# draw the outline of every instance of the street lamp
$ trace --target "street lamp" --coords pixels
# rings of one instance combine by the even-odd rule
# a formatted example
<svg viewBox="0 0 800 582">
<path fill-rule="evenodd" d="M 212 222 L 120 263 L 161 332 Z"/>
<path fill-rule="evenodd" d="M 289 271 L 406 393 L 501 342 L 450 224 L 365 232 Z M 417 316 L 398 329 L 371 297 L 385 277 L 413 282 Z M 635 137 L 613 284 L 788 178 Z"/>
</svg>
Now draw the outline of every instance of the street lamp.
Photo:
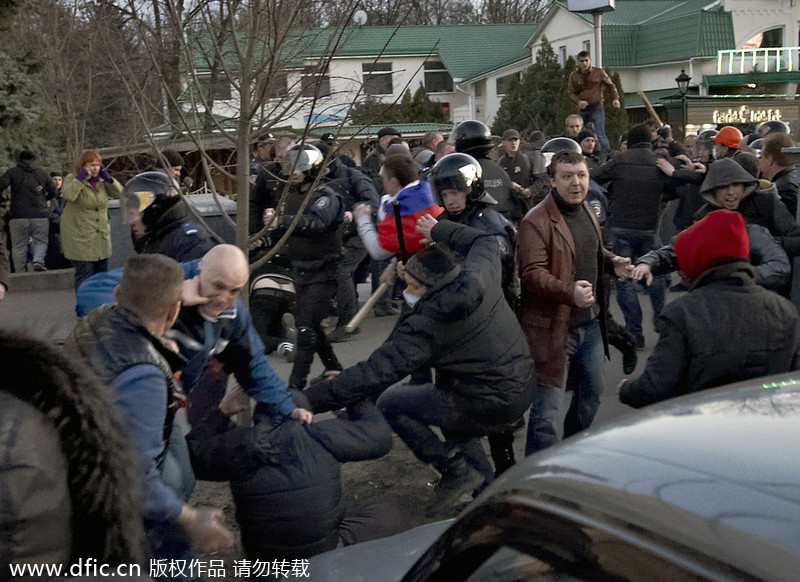
<svg viewBox="0 0 800 582">
<path fill-rule="evenodd" d="M 686 95 L 691 77 L 685 73 L 685 69 L 681 69 L 681 72 L 679 76 L 675 78 L 680 93 L 682 105 L 682 113 L 683 137 L 686 138 L 687 110 L 687 104 Z"/>
</svg>

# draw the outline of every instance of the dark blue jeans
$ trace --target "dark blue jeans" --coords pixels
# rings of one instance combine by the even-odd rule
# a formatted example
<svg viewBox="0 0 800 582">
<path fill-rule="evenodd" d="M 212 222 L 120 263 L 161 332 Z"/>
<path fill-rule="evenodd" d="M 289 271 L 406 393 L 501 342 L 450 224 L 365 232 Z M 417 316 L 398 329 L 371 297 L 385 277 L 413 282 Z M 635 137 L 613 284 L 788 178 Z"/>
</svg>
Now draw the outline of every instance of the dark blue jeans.
<svg viewBox="0 0 800 582">
<path fill-rule="evenodd" d="M 660 246 L 660 242 L 655 231 L 610 228 L 609 232 L 612 237 L 613 253 L 625 257 L 629 257 L 634 264 L 639 257 Z M 638 296 L 638 288 L 645 283 L 626 279 L 616 281 L 618 304 L 624 316 L 627 330 L 636 335 L 642 334 L 642 312 Z M 665 304 L 666 280 L 663 276 L 654 278 L 648 290 L 654 317 L 659 315 Z"/>
<path fill-rule="evenodd" d="M 495 430 L 491 427 L 470 417 L 466 412 L 462 397 L 451 392 L 439 389 L 433 383 L 395 385 L 384 391 L 377 402 L 377 406 L 394 431 L 420 460 L 431 465 L 441 472 L 445 469 L 456 451 L 461 452 L 466 461 L 482 474 L 488 483 L 493 479 L 493 471 L 479 439 Z M 441 440 L 430 426 L 438 426 L 446 440 Z"/>
<path fill-rule="evenodd" d="M 605 115 L 603 107 L 602 106 L 592 109 L 588 108 L 580 111 L 580 114 L 584 122 L 584 126 L 588 126 L 589 123 L 593 123 L 595 133 L 602 148 L 607 151 L 610 149 L 609 141 L 606 135 L 605 126 Z"/>
<path fill-rule="evenodd" d="M 567 348 L 567 370 L 565 386 L 554 386 L 538 383 L 535 390 L 529 417 L 525 454 L 529 455 L 537 451 L 558 443 L 558 425 L 564 400 L 567 391 L 572 390 L 572 398 L 564 423 L 563 437 L 568 437 L 589 427 L 595 417 L 605 385 L 603 369 L 605 358 L 602 334 L 598 321 L 593 320 L 570 331 Z"/>
</svg>

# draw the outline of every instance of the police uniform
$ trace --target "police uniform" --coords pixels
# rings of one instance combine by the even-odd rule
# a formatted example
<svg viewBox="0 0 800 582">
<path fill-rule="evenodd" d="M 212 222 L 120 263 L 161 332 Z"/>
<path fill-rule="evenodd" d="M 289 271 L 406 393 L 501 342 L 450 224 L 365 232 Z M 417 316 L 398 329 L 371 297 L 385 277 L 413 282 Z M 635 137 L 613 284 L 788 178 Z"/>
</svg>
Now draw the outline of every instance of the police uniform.
<svg viewBox="0 0 800 582">
<path fill-rule="evenodd" d="M 296 293 L 295 321 L 297 328 L 297 351 L 289 383 L 290 388 L 299 390 L 305 386 L 306 380 L 315 352 L 319 355 L 326 369 L 340 370 L 341 366 L 322 328 L 322 321 L 327 314 L 330 301 L 337 289 L 337 274 L 342 255 L 342 242 L 341 225 L 343 221 L 344 209 L 341 195 L 329 186 L 321 186 L 313 194 L 306 207 L 302 209 L 305 193 L 300 187 L 295 185 L 279 208 L 279 225 L 271 237 L 275 242 L 288 228 L 300 213 L 299 220 L 286 243 L 286 256 L 291 260 Z"/>
</svg>

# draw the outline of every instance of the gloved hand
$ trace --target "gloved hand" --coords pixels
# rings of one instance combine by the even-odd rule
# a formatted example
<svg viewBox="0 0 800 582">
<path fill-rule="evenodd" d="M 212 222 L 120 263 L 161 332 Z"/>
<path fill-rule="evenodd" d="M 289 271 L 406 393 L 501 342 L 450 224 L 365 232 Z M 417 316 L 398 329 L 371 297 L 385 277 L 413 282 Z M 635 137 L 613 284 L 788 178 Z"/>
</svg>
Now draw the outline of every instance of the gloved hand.
<svg viewBox="0 0 800 582">
<path fill-rule="evenodd" d="M 111 183 L 113 180 L 110 174 L 106 168 L 105 165 L 101 165 L 101 169 L 99 175 L 100 178 L 106 182 Z"/>
<path fill-rule="evenodd" d="M 77 173 L 76 178 L 78 181 L 83 182 L 88 176 L 88 170 L 84 167 Z"/>
</svg>

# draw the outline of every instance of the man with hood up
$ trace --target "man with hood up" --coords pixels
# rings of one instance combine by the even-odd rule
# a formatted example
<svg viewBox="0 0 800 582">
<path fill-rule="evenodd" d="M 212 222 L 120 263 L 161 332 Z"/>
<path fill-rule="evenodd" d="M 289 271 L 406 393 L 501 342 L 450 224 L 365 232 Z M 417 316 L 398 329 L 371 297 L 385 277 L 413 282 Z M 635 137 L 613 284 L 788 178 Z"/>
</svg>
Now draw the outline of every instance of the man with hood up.
<svg viewBox="0 0 800 582">
<path fill-rule="evenodd" d="M 679 268 L 690 285 L 689 293 L 670 302 L 663 310 L 659 322 L 660 338 L 641 376 L 631 382 L 623 381 L 620 385 L 620 401 L 637 408 L 677 396 L 729 383 L 798 369 L 800 361 L 800 318 L 796 309 L 788 300 L 754 282 L 754 270 L 749 260 L 750 245 L 743 215 L 723 208 L 712 212 L 676 237 L 674 244 Z"/>
<path fill-rule="evenodd" d="M 778 196 L 769 191 L 758 190 L 759 181 L 733 159 L 721 159 L 711 165 L 700 190 L 705 205 L 698 210 L 696 217 L 701 218 L 711 212 L 722 208 L 737 212 L 742 215 L 746 224 L 751 255 L 754 259 L 756 283 L 771 289 L 779 289 L 786 284 L 790 269 L 788 258 L 800 253 L 800 226 L 795 222 Z M 637 280 L 644 279 L 649 286 L 653 275 L 661 275 L 676 269 L 675 252 L 671 244 L 638 257 L 631 277 Z"/>
</svg>

